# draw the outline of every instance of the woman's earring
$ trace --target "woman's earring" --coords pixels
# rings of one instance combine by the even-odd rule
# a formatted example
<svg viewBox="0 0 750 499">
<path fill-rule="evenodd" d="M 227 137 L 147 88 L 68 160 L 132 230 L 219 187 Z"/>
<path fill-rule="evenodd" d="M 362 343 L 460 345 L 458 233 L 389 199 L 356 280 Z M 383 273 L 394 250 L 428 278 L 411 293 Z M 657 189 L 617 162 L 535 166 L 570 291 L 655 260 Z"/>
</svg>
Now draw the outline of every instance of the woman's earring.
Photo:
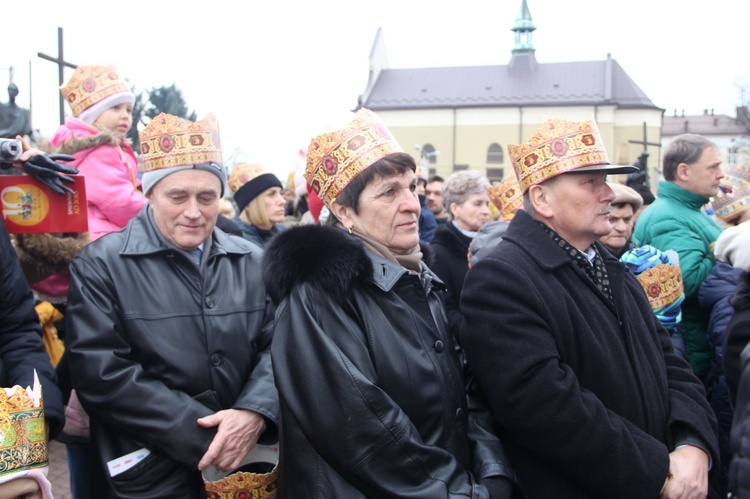
<svg viewBox="0 0 750 499">
<path fill-rule="evenodd" d="M 351 234 L 353 233 L 353 229 L 352 227 L 348 227 L 347 229 L 350 235 Z"/>
</svg>

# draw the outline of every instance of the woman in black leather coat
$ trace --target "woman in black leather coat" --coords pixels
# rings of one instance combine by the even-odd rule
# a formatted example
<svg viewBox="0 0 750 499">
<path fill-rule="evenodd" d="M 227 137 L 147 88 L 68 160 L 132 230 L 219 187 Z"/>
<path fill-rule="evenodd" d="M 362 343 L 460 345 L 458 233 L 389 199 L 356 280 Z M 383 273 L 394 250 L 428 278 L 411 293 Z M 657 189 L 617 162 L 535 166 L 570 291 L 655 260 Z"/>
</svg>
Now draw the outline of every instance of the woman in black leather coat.
<svg viewBox="0 0 750 499">
<path fill-rule="evenodd" d="M 265 254 L 264 275 L 269 293 L 278 305 L 272 350 L 273 367 L 280 396 L 280 433 L 279 498 L 306 497 L 425 497 L 511 497 L 513 476 L 478 395 L 467 396 L 463 361 L 448 328 L 443 299 L 445 286 L 421 261 L 418 228 L 419 211 L 414 160 L 403 151 L 373 113 L 362 109 L 349 127 L 312 140 L 305 176 L 330 209 L 332 222 L 327 226 L 303 226 L 290 229 L 274 237 Z"/>
</svg>

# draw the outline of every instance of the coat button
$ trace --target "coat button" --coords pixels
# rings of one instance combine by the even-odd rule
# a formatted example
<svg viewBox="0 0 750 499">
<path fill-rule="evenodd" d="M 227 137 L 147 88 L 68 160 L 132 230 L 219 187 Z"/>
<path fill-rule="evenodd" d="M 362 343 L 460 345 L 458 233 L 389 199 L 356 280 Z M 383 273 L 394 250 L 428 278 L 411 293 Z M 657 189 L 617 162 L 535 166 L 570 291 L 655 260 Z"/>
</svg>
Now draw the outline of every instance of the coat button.
<svg viewBox="0 0 750 499">
<path fill-rule="evenodd" d="M 441 340 L 437 340 L 434 345 L 435 350 L 439 353 L 443 352 L 445 348 L 444 344 Z"/>
<path fill-rule="evenodd" d="M 462 421 L 464 416 L 464 409 L 462 408 L 458 408 L 456 411 L 455 415 L 455 419 L 458 421 Z"/>
<path fill-rule="evenodd" d="M 205 300 L 205 304 L 207 308 L 213 308 L 215 304 L 214 300 L 210 297 L 207 297 Z"/>
<path fill-rule="evenodd" d="M 215 366 L 217 366 L 221 364 L 222 362 L 222 357 L 218 354 L 213 354 L 211 357 L 211 363 Z"/>
</svg>

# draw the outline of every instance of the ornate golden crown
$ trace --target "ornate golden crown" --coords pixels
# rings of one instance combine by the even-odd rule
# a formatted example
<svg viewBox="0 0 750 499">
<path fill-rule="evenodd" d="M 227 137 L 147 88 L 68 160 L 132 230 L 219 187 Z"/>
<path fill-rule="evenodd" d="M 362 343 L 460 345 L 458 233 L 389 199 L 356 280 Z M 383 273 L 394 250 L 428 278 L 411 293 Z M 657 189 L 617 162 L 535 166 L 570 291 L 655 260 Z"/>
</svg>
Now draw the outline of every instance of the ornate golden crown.
<svg viewBox="0 0 750 499">
<path fill-rule="evenodd" d="M 237 164 L 233 167 L 228 179 L 228 184 L 232 193 L 236 193 L 243 185 L 266 172 L 264 166 L 260 163 L 254 162 L 256 163 L 241 163 Z"/>
<path fill-rule="evenodd" d="M 523 193 L 521 189 L 516 176 L 514 172 L 509 172 L 503 180 L 501 184 L 491 186 L 488 190 L 488 195 L 493 204 L 497 207 L 503 220 L 507 221 L 513 218 L 517 209 L 523 207 Z"/>
<path fill-rule="evenodd" d="M 551 119 L 542 124 L 528 141 L 518 145 L 508 144 L 508 150 L 521 187 L 524 193 L 533 185 L 538 184 L 558 175 L 580 167 L 610 163 L 596 124 L 593 120 L 575 122 L 559 119 Z"/>
<path fill-rule="evenodd" d="M 391 133 L 376 114 L 363 107 L 355 114 L 351 123 L 341 129 L 323 134 L 313 138 L 308 149 L 307 162 L 304 176 L 327 207 L 357 175 L 377 161 L 390 154 L 403 151 Z"/>
<path fill-rule="evenodd" d="M 746 166 L 739 166 L 727 165 L 722 168 L 726 176 L 721 180 L 722 185 L 731 189 L 731 192 L 723 194 L 712 199 L 712 206 L 716 215 L 723 220 L 728 222 L 737 217 L 750 210 L 750 169 Z"/>
<path fill-rule="evenodd" d="M 82 112 L 94 104 L 111 95 L 123 92 L 131 92 L 126 81 L 118 73 L 112 64 L 101 66 L 91 65 L 77 67 L 67 84 L 61 87 L 61 92 L 69 104 L 73 115 L 77 117 Z"/>
<path fill-rule="evenodd" d="M 242 465 L 259 462 L 271 464 L 275 463 L 272 470 L 266 473 L 257 473 L 242 471 L 231 473 L 220 478 L 212 473 L 204 471 L 204 483 L 207 499 L 272 499 L 276 497 L 278 470 L 278 445 L 266 445 L 256 444 L 245 459 Z"/>
<path fill-rule="evenodd" d="M 193 122 L 168 114 L 162 113 L 155 117 L 144 130 L 139 133 L 141 148 L 141 158 L 144 164 L 144 172 L 152 171 L 171 167 L 210 163 L 222 163 L 222 157 L 218 122 L 213 114 L 209 114 L 203 119 L 197 122 Z"/>
<path fill-rule="evenodd" d="M 34 387 L 25 389 L 19 386 L 0 389 L 0 476 L 16 472 L 37 468 L 42 468 L 48 466 L 48 457 L 42 391 L 36 372 L 34 372 Z"/>
<path fill-rule="evenodd" d="M 652 309 L 657 310 L 677 301 L 684 292 L 684 288 L 679 266 L 667 264 L 659 264 L 640 273 L 637 278 L 645 291 Z"/>
</svg>

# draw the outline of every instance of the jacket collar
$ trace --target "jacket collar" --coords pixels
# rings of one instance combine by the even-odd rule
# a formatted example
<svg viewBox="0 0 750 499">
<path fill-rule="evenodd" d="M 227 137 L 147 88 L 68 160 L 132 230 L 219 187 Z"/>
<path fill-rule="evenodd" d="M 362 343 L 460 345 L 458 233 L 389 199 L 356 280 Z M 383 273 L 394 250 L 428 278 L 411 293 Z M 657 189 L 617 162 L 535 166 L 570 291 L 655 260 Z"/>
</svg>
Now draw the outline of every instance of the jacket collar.
<svg viewBox="0 0 750 499">
<path fill-rule="evenodd" d="M 710 201 L 710 199 L 696 194 L 674 183 L 666 181 L 660 181 L 657 188 L 657 196 L 660 198 L 670 199 L 675 201 L 680 204 L 695 210 L 699 210 Z"/>
<path fill-rule="evenodd" d="M 170 251 L 176 249 L 164 241 L 153 221 L 150 205 L 146 204 L 142 210 L 134 217 L 124 230 L 125 239 L 119 253 L 123 255 L 144 255 Z M 215 227 L 212 234 L 213 239 L 210 248 L 210 256 L 217 254 L 248 254 L 252 252 L 251 248 L 238 244 L 225 233 Z"/>
<path fill-rule="evenodd" d="M 365 250 L 372 263 L 373 268 L 372 281 L 375 285 L 384 291 L 391 291 L 396 284 L 404 275 L 408 274 L 408 270 L 399 264 L 376 253 L 366 248 Z M 420 280 L 427 293 L 434 286 L 441 289 L 445 287 L 444 283 L 422 262 L 422 271 L 420 275 Z"/>
</svg>

